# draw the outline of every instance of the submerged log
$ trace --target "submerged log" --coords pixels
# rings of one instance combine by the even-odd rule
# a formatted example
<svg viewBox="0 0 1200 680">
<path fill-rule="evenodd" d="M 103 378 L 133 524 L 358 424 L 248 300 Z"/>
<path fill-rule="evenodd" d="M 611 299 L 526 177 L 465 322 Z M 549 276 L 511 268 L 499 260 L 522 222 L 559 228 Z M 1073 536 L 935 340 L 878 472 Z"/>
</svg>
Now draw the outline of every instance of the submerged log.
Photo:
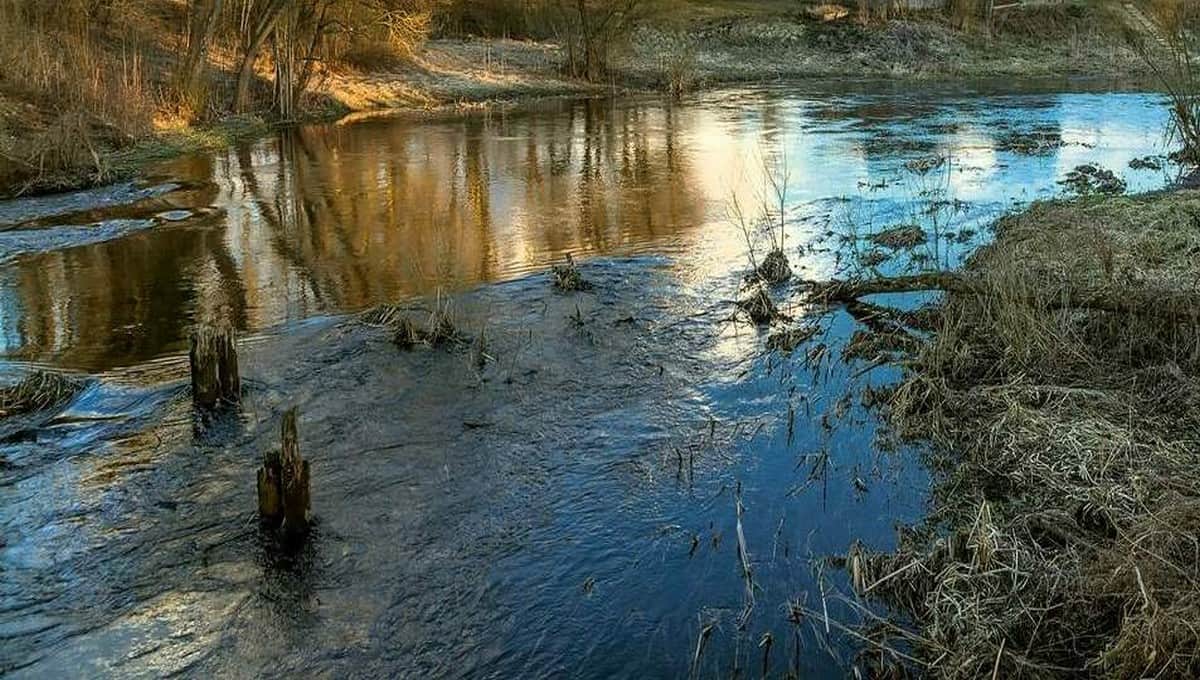
<svg viewBox="0 0 1200 680">
<path fill-rule="evenodd" d="M 309 526 L 311 505 L 310 486 L 310 465 L 301 457 L 297 428 L 297 411 L 293 407 L 284 414 L 281 427 L 282 448 L 265 453 L 263 465 L 258 472 L 258 491 L 259 511 L 262 518 L 273 526 L 278 526 L 286 535 L 297 536 L 306 533 Z"/>
<path fill-rule="evenodd" d="M 1112 285 L 1106 286 L 1048 288 L 1040 290 L 1005 290 L 979 277 L 952 272 L 934 272 L 924 274 L 857 280 L 837 280 L 811 284 L 810 291 L 812 298 L 830 303 L 851 303 L 871 295 L 932 291 L 938 290 L 959 295 L 998 296 L 1049 309 L 1082 309 L 1110 313 L 1161 317 L 1176 320 L 1200 320 L 1200 291 Z"/>
<path fill-rule="evenodd" d="M 198 327 L 191 334 L 189 356 L 193 402 L 199 408 L 206 410 L 216 409 L 222 405 L 239 403 L 241 398 L 241 388 L 235 337 L 232 330 L 207 327 Z"/>
</svg>

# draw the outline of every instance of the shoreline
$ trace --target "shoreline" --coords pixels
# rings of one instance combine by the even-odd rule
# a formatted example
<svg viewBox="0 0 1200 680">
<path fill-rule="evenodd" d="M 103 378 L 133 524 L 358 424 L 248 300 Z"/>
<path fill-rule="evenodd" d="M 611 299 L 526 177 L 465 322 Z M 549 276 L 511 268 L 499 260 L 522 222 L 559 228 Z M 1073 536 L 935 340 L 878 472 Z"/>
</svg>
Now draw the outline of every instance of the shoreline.
<svg viewBox="0 0 1200 680">
<path fill-rule="evenodd" d="M 1131 30 L 1129 20 L 1097 12 L 1040 23 L 1036 11 L 989 37 L 953 29 L 940 15 L 922 15 L 864 26 L 850 20 L 823 22 L 774 6 L 755 11 L 726 9 L 709 15 L 686 11 L 660 25 L 633 27 L 626 45 L 614 56 L 609 82 L 593 83 L 563 77 L 563 52 L 558 44 L 528 40 L 468 37 L 431 39 L 410 62 L 380 71 L 327 70 L 312 91 L 316 104 L 294 121 L 278 123 L 256 115 L 226 116 L 214 122 L 155 130 L 118 148 L 98 147 L 96 162 L 0 187 L 0 197 L 54 193 L 91 187 L 135 177 L 153 163 L 186 153 L 222 148 L 256 138 L 284 126 L 335 122 L 349 115 L 447 116 L 494 107 L 518 106 L 547 99 L 580 96 L 692 95 L 726 87 L 836 81 L 840 84 L 887 81 L 901 87 L 941 82 L 1098 80 L 1129 83 L 1151 83 L 1151 72 L 1121 32 Z M 22 98 L 0 95 L 0 114 L 10 103 L 7 121 L 0 115 L 0 131 L 7 124 L 17 137 L 37 132 L 37 126 L 17 112 Z"/>
<path fill-rule="evenodd" d="M 555 101 L 579 98 L 643 97 L 672 98 L 667 94 L 652 88 L 627 86 L 614 90 L 603 87 L 571 87 L 557 91 L 529 92 L 512 91 L 483 98 L 441 102 L 423 107 L 400 106 L 358 109 L 336 109 L 306 114 L 295 121 L 271 122 L 255 114 L 232 115 L 211 123 L 167 129 L 135 141 L 126 148 L 100 152 L 101 160 L 108 164 L 106 175 L 98 181 L 90 172 L 47 175 L 21 191 L 13 187 L 0 187 L 0 200 L 50 195 L 99 187 L 137 178 L 156 164 L 190 154 L 215 151 L 258 140 L 276 131 L 302 126 L 348 123 L 375 118 L 399 118 L 413 120 L 452 119 L 483 111 L 518 109 Z M 824 85 L 836 83 L 841 89 L 853 92 L 860 88 L 874 88 L 888 85 L 899 88 L 918 81 L 897 81 L 872 74 L 862 74 L 853 77 L 812 74 L 716 81 L 689 91 L 681 101 L 726 89 L 745 87 L 765 88 L 812 85 L 820 92 Z M 997 87 L 995 92 L 1009 94 L 1079 91 L 1139 92 L 1153 90 L 1147 77 L 1122 74 L 1100 75 L 1060 74 L 1024 79 L 1016 89 Z M 923 87 L 936 86 L 964 89 L 999 82 L 1000 76 L 953 76 L 943 74 L 919 81 Z"/>
<path fill-rule="evenodd" d="M 929 516 L 919 525 L 901 529 L 898 550 L 880 555 L 852 548 L 856 591 L 893 607 L 916 624 L 909 630 L 893 627 L 873 641 L 883 649 L 910 648 L 923 671 L 942 677 L 1017 676 L 1031 668 L 1053 668 L 1074 673 L 1186 677 L 1200 671 L 1200 638 L 1179 634 L 1200 624 L 1200 593 L 1188 575 L 1195 565 L 1183 548 L 1200 529 L 1200 461 L 1192 443 L 1200 415 L 1200 357 L 1193 252 L 1200 252 L 1200 235 L 1189 220 L 1200 204 L 1200 191 L 1169 189 L 1144 194 L 1041 202 L 999 220 L 994 239 L 950 275 L 970 286 L 931 285 L 947 292 L 929 311 L 928 338 L 909 345 L 904 376 L 883 401 L 882 412 L 899 441 L 930 444 L 925 463 L 936 474 Z"/>
</svg>

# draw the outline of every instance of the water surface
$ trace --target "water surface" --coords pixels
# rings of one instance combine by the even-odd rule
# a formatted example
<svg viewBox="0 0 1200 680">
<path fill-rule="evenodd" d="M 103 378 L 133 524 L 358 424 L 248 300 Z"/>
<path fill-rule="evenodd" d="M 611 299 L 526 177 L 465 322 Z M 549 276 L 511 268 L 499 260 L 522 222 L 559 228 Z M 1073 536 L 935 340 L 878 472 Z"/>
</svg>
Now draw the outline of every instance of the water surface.
<svg viewBox="0 0 1200 680">
<path fill-rule="evenodd" d="M 727 221 L 730 197 L 749 207 L 770 193 L 763 158 L 786 165 L 787 250 L 800 277 L 815 278 L 952 266 L 988 238 L 991 219 L 1023 202 L 1060 194 L 1059 180 L 1079 163 L 1103 163 L 1140 190 L 1163 185 L 1164 173 L 1128 170 L 1129 159 L 1162 152 L 1163 105 L 1158 96 L 1134 93 L 999 93 L 963 88 L 837 92 L 812 86 L 719 91 L 674 106 L 657 99 L 559 101 L 520 110 L 446 120 L 379 119 L 290 130 L 248 146 L 169 163 L 146 183 L 0 205 L 0 336 L 11 373 L 30 360 L 84 372 L 90 384 L 60 419 L 0 448 L 0 666 L 15 676 L 308 675 L 495 677 L 709 677 L 758 672 L 839 678 L 849 673 L 858 649 L 835 625 L 856 620 L 836 557 L 857 540 L 883 550 L 895 544 L 894 526 L 921 519 L 929 481 L 916 450 L 877 446 L 880 423 L 861 403 L 861 389 L 895 381 L 895 368 L 839 358 L 855 322 L 843 313 L 818 315 L 794 285 L 775 290 L 789 315 L 821 323 L 821 334 L 792 355 L 765 351 L 766 331 L 730 318 L 746 263 L 744 234 Z M 277 437 L 279 413 L 295 404 L 301 411 L 301 439 L 314 470 L 315 534 L 299 554 L 279 549 L 254 520 L 254 468 Z M 247 394 L 243 413 L 197 431 L 190 413 L 182 352 L 188 327 L 199 319 L 240 327 Z M 381 330 L 348 313 L 396 300 L 424 307 L 439 290 L 494 360 L 478 367 L 470 352 L 399 351 Z M 927 244 L 877 260 L 868 236 L 900 224 L 920 224 L 930 235 Z M 553 292 L 543 270 L 569 252 L 582 260 L 593 291 L 571 295 Z M 1002 149 L 1011 133 L 1047 133 L 1062 143 L 1033 156 Z M 739 560 L 738 499 L 751 578 Z"/>
</svg>

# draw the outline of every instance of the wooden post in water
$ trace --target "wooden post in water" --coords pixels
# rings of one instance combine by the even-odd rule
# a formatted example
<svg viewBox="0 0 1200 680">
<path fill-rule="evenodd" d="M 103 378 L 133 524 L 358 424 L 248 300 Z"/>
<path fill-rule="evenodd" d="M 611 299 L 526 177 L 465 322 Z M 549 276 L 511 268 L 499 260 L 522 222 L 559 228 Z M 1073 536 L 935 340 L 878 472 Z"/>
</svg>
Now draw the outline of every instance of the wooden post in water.
<svg viewBox="0 0 1200 680">
<path fill-rule="evenodd" d="M 311 505 L 310 488 L 310 467 L 308 461 L 303 460 L 300 452 L 297 428 L 297 410 L 293 407 L 284 414 L 281 427 L 282 448 L 278 451 L 272 450 L 265 455 L 263 465 L 258 472 L 258 495 L 260 515 L 273 525 L 279 526 L 284 533 L 291 536 L 297 536 L 308 532 Z"/>
<path fill-rule="evenodd" d="M 204 326 L 194 329 L 191 335 L 189 356 L 193 401 L 196 406 L 205 410 L 212 410 L 223 404 L 236 404 L 240 402 L 241 388 L 235 337 L 232 330 Z"/>
</svg>

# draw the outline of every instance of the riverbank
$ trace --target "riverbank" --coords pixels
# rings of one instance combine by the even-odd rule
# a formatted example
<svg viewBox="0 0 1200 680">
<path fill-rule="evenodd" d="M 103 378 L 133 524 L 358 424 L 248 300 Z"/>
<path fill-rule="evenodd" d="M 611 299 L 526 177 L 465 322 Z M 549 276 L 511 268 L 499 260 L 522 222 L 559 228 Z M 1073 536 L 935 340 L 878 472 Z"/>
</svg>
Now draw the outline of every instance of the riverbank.
<svg viewBox="0 0 1200 680">
<path fill-rule="evenodd" d="M 916 530 L 903 532 L 900 549 L 888 555 L 856 555 L 856 586 L 913 616 L 916 632 L 889 629 L 881 645 L 908 647 L 926 672 L 941 677 L 1033 677 L 1064 674 L 1116 677 L 1194 677 L 1200 670 L 1200 574 L 1197 570 L 1195 537 L 1200 531 L 1200 456 L 1195 437 L 1200 428 L 1200 266 L 1199 192 L 1180 191 L 1142 196 L 1043 203 L 999 221 L 995 242 L 975 255 L 936 312 L 931 338 L 917 349 L 905 378 L 887 400 L 889 418 L 901 439 L 932 442 L 929 462 L 937 474 L 931 518 Z"/>
<path fill-rule="evenodd" d="M 559 46 L 548 42 L 486 38 L 434 39 L 408 61 L 374 70 L 324 68 L 299 122 L 334 120 L 348 113 L 380 110 L 437 111 L 484 107 L 545 97 L 653 90 L 678 95 L 731 83 L 827 78 L 928 80 L 1003 77 L 1037 78 L 1078 76 L 1147 79 L 1147 68 L 1128 39 L 1139 23 L 1114 4 L 1045 8 L 1002 15 L 990 35 L 955 29 L 939 12 L 862 25 L 850 17 L 825 22 L 786 3 L 693 3 L 664 20 L 635 28 L 615 53 L 608 82 L 590 83 L 563 77 L 565 59 Z M 118 112 L 114 116 L 57 115 L 55 99 L 37 101 L 18 87 L 0 87 L 0 167 L 0 196 L 58 191 L 128 179 L 164 157 L 251 139 L 273 128 L 263 120 L 251 117 L 223 118 L 210 114 L 194 125 L 179 110 Z M 148 84 L 127 87 L 121 98 L 146 103 L 157 79 L 160 91 L 170 79 L 173 51 L 164 46 L 143 68 L 154 73 Z M 220 88 L 229 88 L 232 74 L 220 70 L 213 75 Z M 133 114 L 148 119 L 134 126 L 126 123 Z"/>
</svg>

